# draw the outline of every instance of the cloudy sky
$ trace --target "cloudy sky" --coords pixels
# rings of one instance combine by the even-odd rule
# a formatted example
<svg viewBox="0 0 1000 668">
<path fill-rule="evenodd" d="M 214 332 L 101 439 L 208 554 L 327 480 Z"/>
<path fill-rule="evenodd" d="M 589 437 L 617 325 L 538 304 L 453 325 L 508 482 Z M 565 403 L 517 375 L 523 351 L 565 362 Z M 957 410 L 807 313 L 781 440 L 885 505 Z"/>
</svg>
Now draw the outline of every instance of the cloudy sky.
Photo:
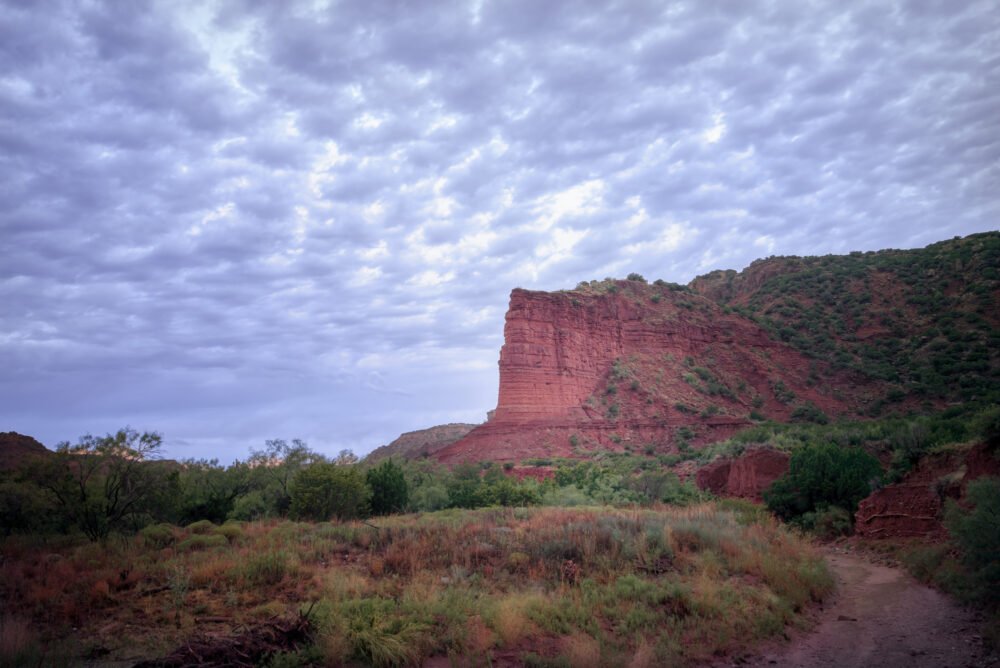
<svg viewBox="0 0 1000 668">
<path fill-rule="evenodd" d="M 125 426 L 163 432 L 169 456 L 233 459 L 271 438 L 303 438 L 319 451 L 365 453 L 405 431 L 451 421 L 480 421 L 496 401 L 498 353 L 509 292 L 516 287 L 552 290 L 632 271 L 681 283 L 715 268 L 743 268 L 756 257 L 912 247 L 1000 226 L 1000 14 L 996 2 L 792 0 L 586 3 L 545 0 L 458 2 L 0 2 L 0 430 L 31 434 L 47 445 Z"/>
</svg>

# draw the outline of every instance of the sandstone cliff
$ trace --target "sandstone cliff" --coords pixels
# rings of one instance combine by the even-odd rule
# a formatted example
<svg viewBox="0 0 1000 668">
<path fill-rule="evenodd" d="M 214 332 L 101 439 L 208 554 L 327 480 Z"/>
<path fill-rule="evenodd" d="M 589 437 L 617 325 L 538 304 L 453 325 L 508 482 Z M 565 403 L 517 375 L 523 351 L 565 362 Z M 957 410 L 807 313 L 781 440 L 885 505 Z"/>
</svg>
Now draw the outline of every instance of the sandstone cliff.
<svg viewBox="0 0 1000 668">
<path fill-rule="evenodd" d="M 666 453 L 726 437 L 750 422 L 750 415 L 788 421 L 796 409 L 806 405 L 835 416 L 852 410 L 851 400 L 835 397 L 832 388 L 852 381 L 776 340 L 754 322 L 680 286 L 629 281 L 607 281 L 582 285 L 575 290 L 551 293 L 517 289 L 512 291 L 499 363 L 500 377 L 498 402 L 494 418 L 434 455 L 443 462 L 488 460 L 513 461 L 534 457 L 581 457 L 602 450 Z"/>
<path fill-rule="evenodd" d="M 776 480 L 788 471 L 790 458 L 787 453 L 767 448 L 758 448 L 745 453 L 738 457 L 718 459 L 697 471 L 696 478 L 696 486 L 719 496 L 744 498 L 759 501 L 763 500 L 763 492 Z"/>
</svg>

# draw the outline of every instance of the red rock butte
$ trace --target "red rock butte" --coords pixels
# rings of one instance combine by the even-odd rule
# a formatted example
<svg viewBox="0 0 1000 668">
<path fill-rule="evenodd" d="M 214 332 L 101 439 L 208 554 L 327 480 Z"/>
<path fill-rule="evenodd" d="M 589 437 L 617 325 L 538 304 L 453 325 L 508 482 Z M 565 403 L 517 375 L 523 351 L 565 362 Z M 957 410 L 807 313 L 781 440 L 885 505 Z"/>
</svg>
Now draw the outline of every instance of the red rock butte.
<svg viewBox="0 0 1000 668">
<path fill-rule="evenodd" d="M 833 416 L 853 408 L 834 396 L 833 388 L 851 381 L 771 337 L 757 324 L 680 285 L 608 280 L 581 285 L 577 290 L 550 293 L 515 289 L 511 294 L 499 364 L 500 377 L 498 403 L 492 419 L 433 455 L 442 462 L 479 461 L 518 461 L 526 458 L 587 457 L 601 450 L 669 453 L 685 447 L 723 438 L 747 424 L 752 410 L 773 419 L 788 420 L 795 405 L 809 404 Z"/>
</svg>

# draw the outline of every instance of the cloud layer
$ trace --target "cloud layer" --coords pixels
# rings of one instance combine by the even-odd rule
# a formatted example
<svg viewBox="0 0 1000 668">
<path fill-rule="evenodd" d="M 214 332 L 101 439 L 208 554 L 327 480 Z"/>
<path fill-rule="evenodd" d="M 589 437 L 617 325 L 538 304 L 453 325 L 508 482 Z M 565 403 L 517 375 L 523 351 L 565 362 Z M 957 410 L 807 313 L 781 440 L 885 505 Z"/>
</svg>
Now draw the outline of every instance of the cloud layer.
<svg viewBox="0 0 1000 668">
<path fill-rule="evenodd" d="M 268 437 L 302 437 L 319 449 L 368 451 L 405 430 L 456 420 L 478 421 L 496 401 L 496 361 L 510 288 L 556 289 L 633 271 L 680 282 L 715 268 L 741 268 L 757 257 L 921 246 L 951 236 L 997 228 L 1000 186 L 1000 22 L 994 3 L 902 2 L 622 2 L 584 11 L 579 3 L 523 2 L 92 3 L 0 4 L 0 386 L 0 428 L 33 434 L 47 444 L 130 425 L 163 431 L 172 456 L 239 457 Z"/>
</svg>

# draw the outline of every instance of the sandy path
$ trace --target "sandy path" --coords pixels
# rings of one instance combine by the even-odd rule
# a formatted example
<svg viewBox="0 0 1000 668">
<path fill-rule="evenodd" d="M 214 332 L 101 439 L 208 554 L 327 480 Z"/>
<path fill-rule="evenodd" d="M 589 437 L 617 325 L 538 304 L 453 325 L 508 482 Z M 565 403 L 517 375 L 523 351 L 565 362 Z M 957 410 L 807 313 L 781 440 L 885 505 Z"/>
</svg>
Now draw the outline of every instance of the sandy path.
<svg viewBox="0 0 1000 668">
<path fill-rule="evenodd" d="M 872 563 L 861 558 L 838 550 L 827 552 L 828 562 L 838 580 L 838 592 L 834 600 L 818 613 L 818 625 L 809 632 L 793 636 L 789 643 L 764 650 L 760 655 L 733 659 L 727 665 L 759 667 L 768 666 L 851 668 L 958 668 L 1000 665 L 996 656 L 986 657 L 978 631 L 978 622 L 975 614 L 961 608 L 944 595 L 917 582 L 900 570 Z"/>
</svg>

